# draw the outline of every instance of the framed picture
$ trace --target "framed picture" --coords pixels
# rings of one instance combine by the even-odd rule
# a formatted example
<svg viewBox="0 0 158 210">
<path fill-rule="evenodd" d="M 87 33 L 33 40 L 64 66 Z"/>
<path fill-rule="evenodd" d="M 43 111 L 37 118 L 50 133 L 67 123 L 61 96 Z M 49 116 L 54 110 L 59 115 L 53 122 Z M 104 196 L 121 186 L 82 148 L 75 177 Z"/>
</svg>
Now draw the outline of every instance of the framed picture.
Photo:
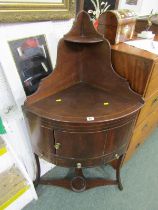
<svg viewBox="0 0 158 210">
<path fill-rule="evenodd" d="M 40 36 L 31 37 L 10 41 L 9 40 L 9 45 L 16 65 L 20 78 L 27 96 L 33 93 L 37 90 L 39 83 L 41 79 L 47 76 L 51 73 L 53 69 L 49 55 L 45 37 L 44 35 L 38 35 Z"/>
<path fill-rule="evenodd" d="M 126 4 L 131 5 L 137 5 L 138 1 L 139 0 L 126 0 Z"/>
<path fill-rule="evenodd" d="M 119 3 L 119 8 L 122 9 L 127 9 L 132 10 L 138 15 L 140 15 L 140 13 L 142 6 L 143 0 L 120 0 Z"/>
<path fill-rule="evenodd" d="M 107 10 L 117 9 L 118 7 L 118 0 L 84 0 L 84 10 L 88 12 L 90 15 L 92 19 L 98 19 L 99 15 L 106 11 Z"/>
<path fill-rule="evenodd" d="M 0 0 L 0 22 L 18 22 L 39 21 L 44 20 L 61 19 L 69 19 L 73 17 L 74 17 L 75 5 L 75 0 Z"/>
</svg>

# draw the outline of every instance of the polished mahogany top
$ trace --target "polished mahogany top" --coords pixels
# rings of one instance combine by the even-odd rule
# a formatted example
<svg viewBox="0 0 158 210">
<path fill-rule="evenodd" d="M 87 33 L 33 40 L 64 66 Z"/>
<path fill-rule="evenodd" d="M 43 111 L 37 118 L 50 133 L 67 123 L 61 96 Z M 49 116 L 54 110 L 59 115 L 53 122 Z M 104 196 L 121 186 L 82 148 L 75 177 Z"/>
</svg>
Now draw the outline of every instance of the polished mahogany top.
<svg viewBox="0 0 158 210">
<path fill-rule="evenodd" d="M 81 82 L 70 87 L 53 95 L 47 97 L 35 103 L 30 106 L 31 112 L 35 113 L 40 116 L 41 114 L 50 119 L 59 121 L 82 122 L 87 122 L 88 117 L 94 117 L 93 121 L 97 122 L 104 121 L 108 121 L 116 119 L 123 115 L 127 115 L 136 110 L 140 107 L 139 95 L 134 95 L 132 91 L 125 95 L 120 92 L 116 90 L 109 91 L 109 89 L 105 90 L 93 86 L 83 82 Z"/>
</svg>

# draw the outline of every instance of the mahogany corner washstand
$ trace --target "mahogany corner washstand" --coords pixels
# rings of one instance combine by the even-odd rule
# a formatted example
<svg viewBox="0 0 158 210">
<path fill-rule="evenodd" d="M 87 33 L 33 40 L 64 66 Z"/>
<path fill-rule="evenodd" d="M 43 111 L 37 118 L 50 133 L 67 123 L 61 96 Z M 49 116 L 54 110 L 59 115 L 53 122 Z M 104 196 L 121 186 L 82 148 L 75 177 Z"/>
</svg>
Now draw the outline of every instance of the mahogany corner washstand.
<svg viewBox="0 0 158 210">
<path fill-rule="evenodd" d="M 131 133 L 138 112 L 142 106 L 143 102 L 142 98 L 130 89 L 128 82 L 114 71 L 111 64 L 111 50 L 109 42 L 96 32 L 87 12 L 81 12 L 78 16 L 70 32 L 59 41 L 56 67 L 52 74 L 42 80 L 38 89 L 35 93 L 27 98 L 23 108 L 27 118 L 31 133 L 31 138 L 32 144 L 39 168 L 38 156 L 58 166 L 74 168 L 74 174 L 73 178 L 66 177 L 62 179 L 48 180 L 40 180 L 40 183 L 54 185 L 64 187 L 79 192 L 86 190 L 93 187 L 105 185 L 118 185 L 119 189 L 122 190 L 122 186 L 120 178 L 120 167 L 128 146 Z M 91 179 L 87 178 L 83 175 L 82 168 L 89 167 L 93 167 L 112 162 L 115 161 L 114 167 L 116 170 L 116 180 L 111 180 L 95 178 Z"/>
</svg>

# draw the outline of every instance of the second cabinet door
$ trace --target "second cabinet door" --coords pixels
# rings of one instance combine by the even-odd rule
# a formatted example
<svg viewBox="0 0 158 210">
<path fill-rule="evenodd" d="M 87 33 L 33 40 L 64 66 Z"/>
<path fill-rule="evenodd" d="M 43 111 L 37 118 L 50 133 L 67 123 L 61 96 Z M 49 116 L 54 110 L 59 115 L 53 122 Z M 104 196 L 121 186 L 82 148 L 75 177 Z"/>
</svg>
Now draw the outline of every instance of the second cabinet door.
<svg viewBox="0 0 158 210">
<path fill-rule="evenodd" d="M 109 130 L 107 136 L 107 140 L 105 146 L 105 154 L 109 154 L 118 150 L 127 145 L 130 139 L 131 132 L 133 127 L 133 122 L 135 121 L 131 121 L 119 127 L 114 128 Z"/>
</svg>

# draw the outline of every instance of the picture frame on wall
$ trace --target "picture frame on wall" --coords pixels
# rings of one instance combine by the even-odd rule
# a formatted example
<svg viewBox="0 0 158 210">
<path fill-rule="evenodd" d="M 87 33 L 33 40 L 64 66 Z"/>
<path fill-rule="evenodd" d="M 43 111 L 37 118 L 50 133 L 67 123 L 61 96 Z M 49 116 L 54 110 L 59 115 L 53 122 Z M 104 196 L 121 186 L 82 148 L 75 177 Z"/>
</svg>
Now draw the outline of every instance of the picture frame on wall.
<svg viewBox="0 0 158 210">
<path fill-rule="evenodd" d="M 87 11 L 90 9 L 94 9 L 94 6 L 93 1 L 97 7 L 98 3 L 100 6 L 105 4 L 110 5 L 109 10 L 116 9 L 118 8 L 118 2 L 120 1 L 116 0 L 84 0 L 84 10 Z"/>
<path fill-rule="evenodd" d="M 131 5 L 137 5 L 138 1 L 139 0 L 126 0 L 126 4 Z"/>
<path fill-rule="evenodd" d="M 74 17 L 75 5 L 75 0 L 0 0 L 0 21 L 5 23 L 20 22 L 45 21 L 48 20 L 57 20 L 70 19 Z"/>
<path fill-rule="evenodd" d="M 142 5 L 143 0 L 120 0 L 119 3 L 119 8 L 122 9 L 127 9 L 132 10 L 139 16 L 141 11 Z"/>
<path fill-rule="evenodd" d="M 88 12 L 93 20 L 98 19 L 99 15 L 106 11 L 107 10 L 113 10 L 118 8 L 118 6 L 119 0 L 84 0 L 84 10 Z"/>
<path fill-rule="evenodd" d="M 37 36 L 29 37 L 21 39 L 9 41 L 8 43 L 16 66 L 24 89 L 27 96 L 30 95 L 36 91 L 39 85 L 40 80 L 47 76 L 51 73 L 53 69 L 50 58 L 46 41 L 45 35 L 39 35 Z"/>
</svg>

